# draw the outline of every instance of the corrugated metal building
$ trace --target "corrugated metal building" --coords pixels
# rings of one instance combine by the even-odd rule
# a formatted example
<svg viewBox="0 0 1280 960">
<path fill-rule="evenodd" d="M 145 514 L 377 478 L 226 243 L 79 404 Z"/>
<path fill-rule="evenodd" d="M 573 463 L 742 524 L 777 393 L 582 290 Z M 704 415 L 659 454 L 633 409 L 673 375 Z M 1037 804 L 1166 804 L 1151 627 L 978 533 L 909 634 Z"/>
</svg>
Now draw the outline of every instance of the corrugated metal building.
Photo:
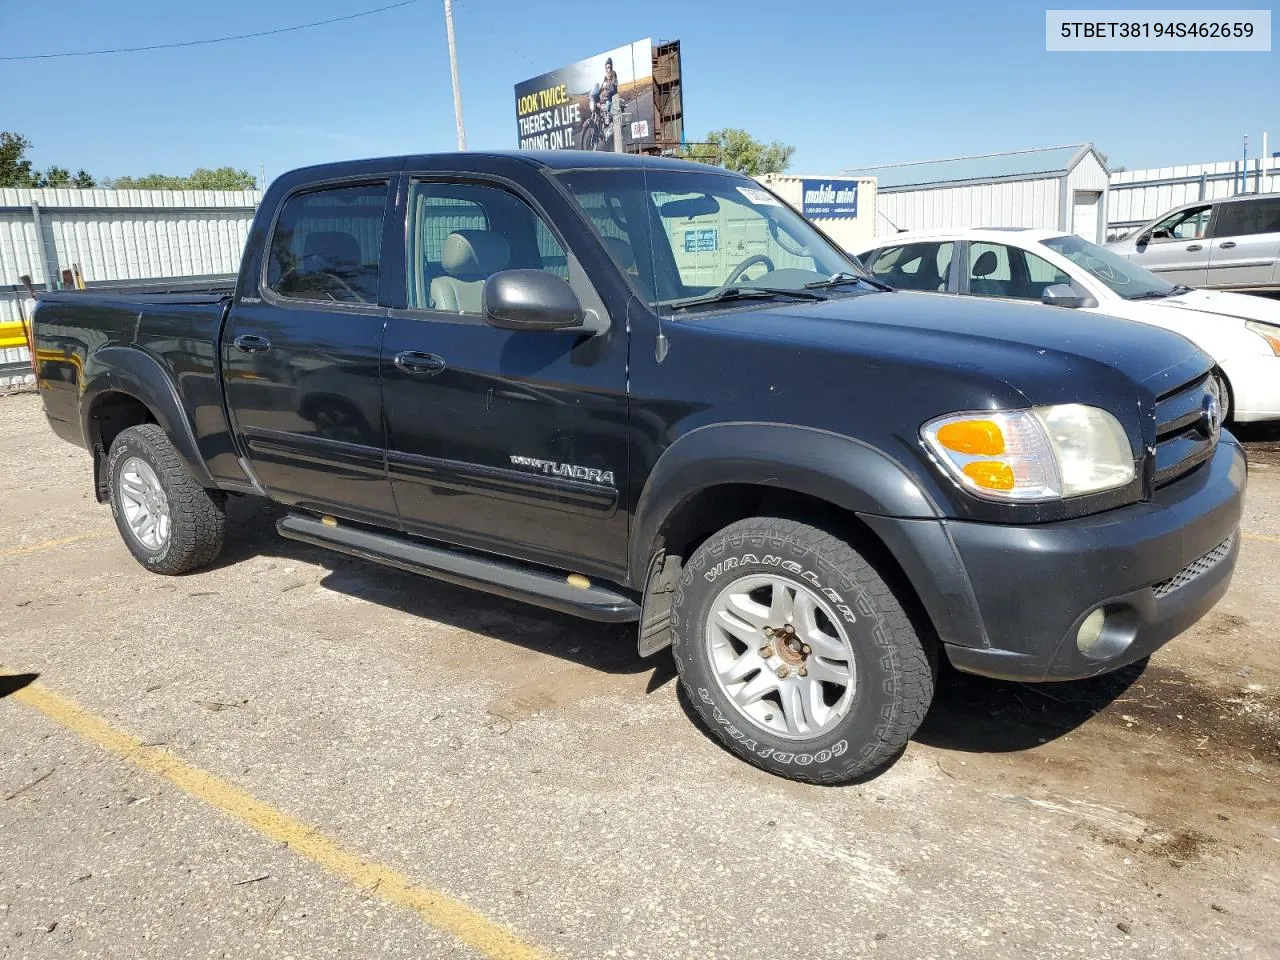
<svg viewBox="0 0 1280 960">
<path fill-rule="evenodd" d="M 90 282 L 214 275 L 235 273 L 261 192 L 40 189 L 5 189 L 0 189 L 0 367 L 29 360 L 22 323 L 34 306 L 19 278 L 27 275 L 38 290 L 58 286 L 62 271 L 78 264 L 83 279 Z M 0 369 L 0 388 L 11 384 L 13 373 Z"/>
<path fill-rule="evenodd" d="M 883 236 L 900 231 L 963 227 L 1049 227 L 1071 232 L 1098 243 L 1105 237 L 1108 170 L 1091 143 L 1004 153 L 890 165 L 845 171 L 850 175 L 874 177 L 878 180 L 876 235 Z"/>
</svg>

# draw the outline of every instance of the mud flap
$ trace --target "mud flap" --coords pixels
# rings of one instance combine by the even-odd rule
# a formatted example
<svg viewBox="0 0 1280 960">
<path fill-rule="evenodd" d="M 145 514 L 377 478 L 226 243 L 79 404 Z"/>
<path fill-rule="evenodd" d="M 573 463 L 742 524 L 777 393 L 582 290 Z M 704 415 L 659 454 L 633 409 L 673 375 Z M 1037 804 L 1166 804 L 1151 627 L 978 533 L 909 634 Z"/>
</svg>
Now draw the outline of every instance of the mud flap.
<svg viewBox="0 0 1280 960">
<path fill-rule="evenodd" d="M 673 597 L 682 569 L 681 557 L 659 552 L 651 560 L 647 577 L 640 622 L 637 647 L 638 655 L 643 658 L 654 655 L 671 644 L 670 616 Z"/>
</svg>

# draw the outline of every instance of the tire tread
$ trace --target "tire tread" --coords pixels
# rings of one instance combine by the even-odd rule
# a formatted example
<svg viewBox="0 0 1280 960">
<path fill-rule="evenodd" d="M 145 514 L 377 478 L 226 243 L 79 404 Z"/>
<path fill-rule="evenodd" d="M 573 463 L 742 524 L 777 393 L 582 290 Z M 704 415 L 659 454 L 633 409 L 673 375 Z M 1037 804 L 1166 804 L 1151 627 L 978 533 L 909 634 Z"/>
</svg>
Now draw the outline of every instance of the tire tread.
<svg viewBox="0 0 1280 960">
<path fill-rule="evenodd" d="M 222 504 L 194 480 L 162 428 L 155 424 L 144 424 L 125 429 L 114 440 L 109 455 L 110 498 L 113 514 L 128 547 L 150 571 L 167 575 L 179 575 L 209 565 L 220 555 L 225 541 L 226 517 Z M 169 502 L 171 518 L 170 550 L 161 562 L 152 562 L 138 550 L 119 511 L 117 492 L 115 488 L 116 466 L 129 447 L 135 443 L 159 476 Z"/>
<path fill-rule="evenodd" d="M 673 605 L 673 650 L 679 670 L 682 689 L 701 716 L 696 695 L 683 656 L 685 639 L 679 617 L 675 615 L 700 569 L 699 555 L 708 550 L 770 540 L 793 544 L 812 554 L 821 565 L 836 568 L 854 584 L 860 616 L 872 616 L 889 642 L 881 645 L 880 660 L 887 668 L 896 691 L 888 716 L 883 715 L 872 743 L 862 750 L 852 750 L 822 766 L 779 769 L 742 748 L 719 723 L 704 724 L 725 748 L 749 762 L 790 779 L 817 784 L 844 783 L 877 770 L 898 754 L 921 724 L 933 698 L 934 673 L 929 654 L 892 589 L 852 545 L 829 532 L 800 521 L 778 517 L 753 517 L 730 524 L 704 543 L 685 566 Z"/>
</svg>

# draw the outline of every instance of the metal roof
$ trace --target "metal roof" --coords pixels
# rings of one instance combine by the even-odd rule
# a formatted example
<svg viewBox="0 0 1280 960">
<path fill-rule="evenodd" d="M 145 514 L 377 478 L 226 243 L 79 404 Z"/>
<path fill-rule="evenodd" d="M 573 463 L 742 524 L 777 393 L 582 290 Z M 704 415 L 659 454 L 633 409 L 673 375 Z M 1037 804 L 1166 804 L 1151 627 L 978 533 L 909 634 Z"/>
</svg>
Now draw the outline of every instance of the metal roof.
<svg viewBox="0 0 1280 960">
<path fill-rule="evenodd" d="M 1030 177 L 1064 175 L 1092 148 L 1092 144 L 1076 144 L 1004 153 L 905 163 L 846 170 L 847 174 L 877 178 L 879 190 L 972 181 L 988 181 L 1006 179 L 1025 179 Z"/>
</svg>

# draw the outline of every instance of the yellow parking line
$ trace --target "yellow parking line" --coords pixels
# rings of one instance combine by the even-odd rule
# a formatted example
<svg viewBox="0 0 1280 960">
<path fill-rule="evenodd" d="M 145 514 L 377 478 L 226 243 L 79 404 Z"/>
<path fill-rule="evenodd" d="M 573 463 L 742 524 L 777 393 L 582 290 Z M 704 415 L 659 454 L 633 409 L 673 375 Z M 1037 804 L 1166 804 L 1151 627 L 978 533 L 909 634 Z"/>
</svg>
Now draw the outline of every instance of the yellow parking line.
<svg viewBox="0 0 1280 960">
<path fill-rule="evenodd" d="M 45 541 L 3 551 L 0 551 L 0 560 L 43 551 L 90 539 L 103 537 L 115 532 L 110 528 L 104 528 L 67 537 Z"/>
<path fill-rule="evenodd" d="M 235 785 L 191 765 L 164 748 L 145 746 L 136 738 L 46 687 L 33 683 L 11 694 L 13 698 L 80 736 L 116 754 L 148 772 L 166 778 L 183 791 L 219 809 L 267 838 L 280 842 L 328 871 L 353 883 L 365 893 L 414 912 L 432 926 L 450 934 L 487 957 L 497 960 L 548 960 L 549 955 L 519 939 L 514 933 L 448 894 L 416 884 L 388 865 L 365 860 L 316 828 L 260 800 Z M 13 672 L 0 667 L 0 675 L 13 676 Z"/>
<path fill-rule="evenodd" d="M 1271 543 L 1280 543 L 1280 536 L 1269 535 L 1247 532 L 1247 531 L 1242 534 L 1245 539 Z"/>
</svg>

